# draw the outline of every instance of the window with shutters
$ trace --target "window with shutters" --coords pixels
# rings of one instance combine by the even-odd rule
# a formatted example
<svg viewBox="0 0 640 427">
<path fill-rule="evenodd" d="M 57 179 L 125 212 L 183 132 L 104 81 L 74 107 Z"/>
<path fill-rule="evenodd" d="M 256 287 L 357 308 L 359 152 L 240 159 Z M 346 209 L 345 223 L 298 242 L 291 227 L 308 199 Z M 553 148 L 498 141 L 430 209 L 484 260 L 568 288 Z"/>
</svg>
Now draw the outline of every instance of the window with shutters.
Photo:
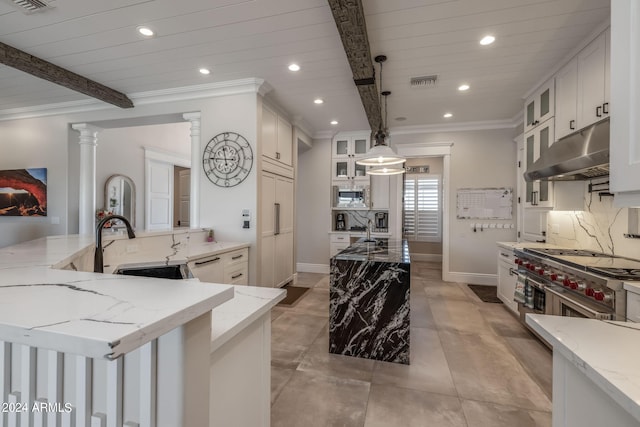
<svg viewBox="0 0 640 427">
<path fill-rule="evenodd" d="M 406 175 L 404 183 L 404 197 L 403 234 L 405 239 L 417 241 L 441 242 L 441 177 L 438 175 Z"/>
</svg>

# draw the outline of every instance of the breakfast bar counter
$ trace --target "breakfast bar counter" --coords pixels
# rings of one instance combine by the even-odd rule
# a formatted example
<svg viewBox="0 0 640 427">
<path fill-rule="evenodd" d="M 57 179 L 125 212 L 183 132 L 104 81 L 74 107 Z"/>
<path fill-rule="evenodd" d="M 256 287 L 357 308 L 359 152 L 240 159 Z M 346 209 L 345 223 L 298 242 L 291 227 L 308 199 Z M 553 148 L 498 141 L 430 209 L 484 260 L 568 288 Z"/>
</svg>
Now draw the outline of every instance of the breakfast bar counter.
<svg viewBox="0 0 640 427">
<path fill-rule="evenodd" d="M 339 354 L 405 364 L 409 364 L 410 340 L 409 316 L 410 310 L 410 257 L 406 240 L 394 240 L 380 239 L 369 242 L 364 239 L 360 240 L 337 254 L 331 259 L 330 274 L 330 353 Z"/>
</svg>

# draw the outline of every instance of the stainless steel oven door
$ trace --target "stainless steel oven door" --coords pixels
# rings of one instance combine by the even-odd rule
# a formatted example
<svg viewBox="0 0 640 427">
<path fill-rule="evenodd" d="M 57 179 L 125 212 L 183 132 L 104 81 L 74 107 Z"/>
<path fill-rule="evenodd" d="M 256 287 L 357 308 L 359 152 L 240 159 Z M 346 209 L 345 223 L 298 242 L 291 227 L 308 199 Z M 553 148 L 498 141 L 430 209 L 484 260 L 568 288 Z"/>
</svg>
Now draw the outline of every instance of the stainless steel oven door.
<svg viewBox="0 0 640 427">
<path fill-rule="evenodd" d="M 604 309 L 569 298 L 564 294 L 549 287 L 546 290 L 547 304 L 550 304 L 550 314 L 568 317 L 593 318 L 594 319 L 609 320 L 613 319 L 613 313 L 609 312 Z"/>
</svg>

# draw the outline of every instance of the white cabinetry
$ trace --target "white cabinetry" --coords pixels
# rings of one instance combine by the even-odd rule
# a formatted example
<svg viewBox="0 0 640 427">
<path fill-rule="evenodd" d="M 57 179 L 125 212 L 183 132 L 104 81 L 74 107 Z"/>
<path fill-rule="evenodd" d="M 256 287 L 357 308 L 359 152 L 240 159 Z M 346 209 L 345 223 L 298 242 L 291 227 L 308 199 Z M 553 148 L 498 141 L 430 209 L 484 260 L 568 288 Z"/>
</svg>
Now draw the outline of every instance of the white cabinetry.
<svg viewBox="0 0 640 427">
<path fill-rule="evenodd" d="M 555 100 L 556 105 L 555 112 L 555 141 L 577 130 L 577 102 L 578 80 L 578 61 L 575 57 L 557 73 L 555 79 L 556 83 Z"/>
<path fill-rule="evenodd" d="M 258 285 L 270 287 L 278 287 L 293 279 L 294 271 L 294 258 L 293 253 L 294 231 L 294 188 L 292 179 L 263 171 L 261 179 L 261 243 L 260 276 L 258 280 Z"/>
<path fill-rule="evenodd" d="M 577 124 L 579 129 L 594 123 L 609 115 L 609 50 L 609 31 L 607 30 L 582 50 L 577 57 L 578 76 L 577 101 Z"/>
<path fill-rule="evenodd" d="M 214 283 L 221 283 L 239 285 L 248 285 L 248 249 L 244 248 L 237 250 L 218 254 L 195 259 L 189 261 L 188 266 L 194 276 L 203 282 Z"/>
<path fill-rule="evenodd" d="M 549 119 L 554 116 L 555 106 L 555 90 L 554 79 L 552 78 L 544 84 L 525 101 L 525 126 L 524 131 L 528 132 Z"/>
<path fill-rule="evenodd" d="M 350 244 L 350 233 L 331 233 L 330 236 L 330 257 L 332 257 L 342 250 L 347 248 Z"/>
<path fill-rule="evenodd" d="M 274 162 L 279 165 L 292 166 L 293 153 L 292 126 L 282 117 L 268 107 L 264 105 L 262 107 L 262 123 L 261 127 L 262 135 L 262 154 L 265 158 Z"/>
<path fill-rule="evenodd" d="M 517 276 L 513 270 L 515 257 L 512 251 L 503 248 L 499 248 L 497 261 L 498 267 L 498 281 L 497 296 L 505 305 L 509 309 L 516 314 L 518 313 L 517 304 L 514 300 L 514 294 L 517 280 Z"/>
<path fill-rule="evenodd" d="M 640 119 L 640 85 L 637 80 L 640 75 L 640 56 L 636 53 L 640 52 L 640 10 L 636 1 L 628 0 L 615 0 L 611 5 L 611 102 L 615 107 L 615 113 L 611 118 L 610 174 L 611 190 L 615 194 L 614 203 L 619 206 L 635 207 L 640 206 Z"/>
<path fill-rule="evenodd" d="M 546 121 L 525 134 L 525 160 L 526 170 L 542 155 L 544 154 L 549 147 L 554 141 L 554 118 L 551 118 Z M 553 183 L 548 181 L 535 181 L 533 182 L 526 182 L 525 187 L 525 208 L 535 207 L 540 208 L 553 208 Z"/>
<path fill-rule="evenodd" d="M 386 210 L 389 209 L 390 200 L 389 196 L 390 188 L 390 176 L 373 175 L 371 178 L 371 209 L 382 209 Z"/>
<path fill-rule="evenodd" d="M 368 185 L 370 180 L 366 173 L 367 167 L 356 163 L 357 160 L 365 156 L 368 150 L 369 142 L 369 134 L 365 133 L 354 135 L 339 135 L 334 138 L 332 142 L 332 181 L 338 185 L 346 183 L 356 185 Z"/>
</svg>

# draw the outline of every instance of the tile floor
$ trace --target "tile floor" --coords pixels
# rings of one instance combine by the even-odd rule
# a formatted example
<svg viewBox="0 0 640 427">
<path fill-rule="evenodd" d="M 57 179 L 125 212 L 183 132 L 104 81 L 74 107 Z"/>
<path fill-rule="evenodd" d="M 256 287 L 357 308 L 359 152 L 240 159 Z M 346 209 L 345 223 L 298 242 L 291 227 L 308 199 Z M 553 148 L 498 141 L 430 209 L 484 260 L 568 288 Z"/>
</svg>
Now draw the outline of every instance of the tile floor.
<svg viewBox="0 0 640 427">
<path fill-rule="evenodd" d="M 551 425 L 551 352 L 539 342 L 500 304 L 482 303 L 465 284 L 442 282 L 440 264 L 413 261 L 411 291 L 411 365 L 402 365 L 328 354 L 329 276 L 320 274 L 300 273 L 297 286 L 312 287 L 293 307 L 276 306 L 272 313 L 272 426 L 294 427 L 301 426 L 362 426 L 371 427 L 416 426 L 519 427 Z"/>
</svg>

